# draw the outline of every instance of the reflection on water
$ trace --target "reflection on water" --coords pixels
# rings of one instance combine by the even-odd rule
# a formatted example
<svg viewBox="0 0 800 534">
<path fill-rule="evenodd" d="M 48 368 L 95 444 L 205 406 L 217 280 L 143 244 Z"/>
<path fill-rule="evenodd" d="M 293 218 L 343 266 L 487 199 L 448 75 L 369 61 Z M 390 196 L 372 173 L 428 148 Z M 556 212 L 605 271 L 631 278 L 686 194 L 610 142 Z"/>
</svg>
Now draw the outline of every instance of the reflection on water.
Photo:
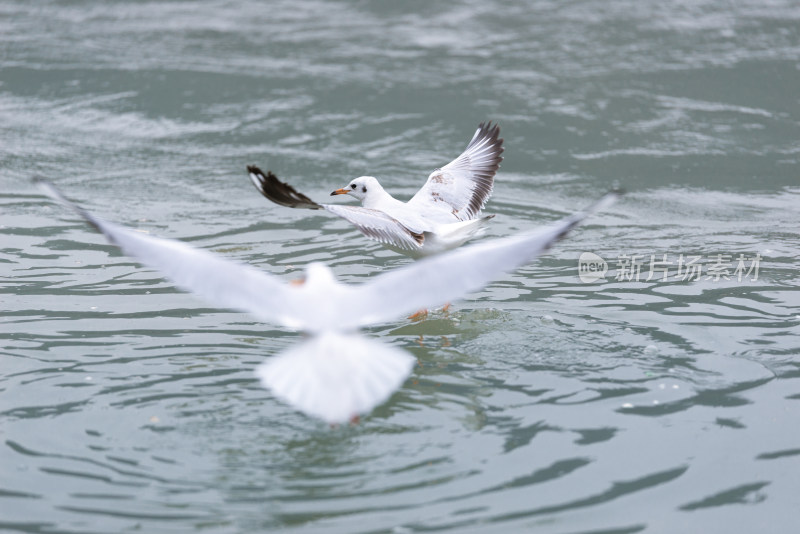
<svg viewBox="0 0 800 534">
<path fill-rule="evenodd" d="M 81 1 L 38 8 L 12 1 L 0 36 L 5 52 L 0 67 L 2 295 L 0 526 L 23 532 L 210 531 L 378 532 L 536 530 L 547 532 L 786 531 L 794 524 L 798 485 L 790 470 L 799 453 L 795 403 L 800 397 L 798 266 L 797 97 L 798 7 L 790 2 L 680 5 L 621 1 L 509 5 L 487 1 L 402 7 L 392 4 L 238 3 L 91 5 Z M 480 120 L 500 120 L 508 149 L 487 212 L 497 214 L 487 234 L 496 237 L 556 219 L 619 184 L 631 193 L 538 261 L 422 322 L 399 321 L 370 329 L 368 334 L 414 353 L 419 363 L 402 389 L 357 426 L 331 429 L 277 402 L 253 377 L 254 367 L 296 341 L 297 335 L 234 312 L 209 308 L 124 256 L 29 186 L 31 174 L 50 176 L 72 197 L 106 218 L 200 246 L 290 279 L 309 261 L 325 261 L 350 283 L 410 261 L 365 240 L 346 223 L 322 214 L 284 209 L 266 203 L 246 180 L 245 164 L 260 164 L 319 199 L 354 176 L 374 173 L 399 197 L 411 196 L 430 171 L 456 155 Z M 614 268 L 622 255 L 762 256 L 758 280 L 617 280 Z M 588 251 L 612 264 L 605 283 L 583 284 L 578 277 L 578 257 Z"/>
</svg>

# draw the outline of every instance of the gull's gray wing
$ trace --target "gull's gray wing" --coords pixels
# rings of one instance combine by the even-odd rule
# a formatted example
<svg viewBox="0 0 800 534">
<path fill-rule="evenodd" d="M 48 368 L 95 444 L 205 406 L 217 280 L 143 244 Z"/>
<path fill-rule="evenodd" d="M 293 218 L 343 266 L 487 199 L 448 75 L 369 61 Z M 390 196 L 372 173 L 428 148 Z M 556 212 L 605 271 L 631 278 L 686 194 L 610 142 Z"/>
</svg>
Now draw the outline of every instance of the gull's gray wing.
<svg viewBox="0 0 800 534">
<path fill-rule="evenodd" d="M 306 329 L 313 318 L 307 312 L 310 303 L 299 295 L 298 290 L 283 283 L 278 277 L 218 257 L 206 251 L 194 248 L 182 242 L 148 235 L 144 233 L 108 222 L 96 217 L 68 200 L 47 180 L 38 178 L 33 181 L 49 196 L 75 211 L 127 255 L 134 257 L 143 264 L 159 271 L 181 288 L 198 294 L 217 306 L 250 312 L 262 319 L 296 329 Z"/>
<path fill-rule="evenodd" d="M 357 206 L 322 204 L 324 209 L 343 218 L 355 226 L 366 237 L 397 248 L 408 251 L 416 251 L 420 249 L 424 241 L 424 236 L 422 232 L 415 232 L 408 228 L 392 217 L 381 211 Z"/>
<path fill-rule="evenodd" d="M 517 268 L 531 261 L 541 253 L 545 251 L 591 214 L 608 206 L 618 198 L 620 193 L 614 192 L 607 194 L 587 209 L 534 232 L 480 243 L 420 260 L 410 265 L 382 274 L 367 282 L 358 286 L 348 300 L 342 303 L 342 327 L 356 328 L 391 320 L 401 315 L 448 302 L 480 289 L 503 273 Z"/>
<path fill-rule="evenodd" d="M 445 166 L 431 173 L 426 183 L 409 201 L 409 205 L 425 206 L 432 209 L 441 210 L 445 209 L 461 220 L 471 220 L 479 214 L 492 192 L 494 177 L 502 160 L 503 140 L 499 135 L 500 127 L 489 122 L 480 124 L 471 141 L 460 156 Z"/>
<path fill-rule="evenodd" d="M 408 228 L 392 217 L 381 211 L 357 206 L 318 204 L 286 183 L 280 181 L 270 170 L 265 173 L 255 166 L 248 166 L 247 169 L 251 180 L 257 189 L 268 199 L 278 204 L 293 208 L 318 209 L 324 209 L 348 221 L 367 237 L 398 249 L 412 252 L 420 249 L 424 240 L 423 233 Z"/>
</svg>

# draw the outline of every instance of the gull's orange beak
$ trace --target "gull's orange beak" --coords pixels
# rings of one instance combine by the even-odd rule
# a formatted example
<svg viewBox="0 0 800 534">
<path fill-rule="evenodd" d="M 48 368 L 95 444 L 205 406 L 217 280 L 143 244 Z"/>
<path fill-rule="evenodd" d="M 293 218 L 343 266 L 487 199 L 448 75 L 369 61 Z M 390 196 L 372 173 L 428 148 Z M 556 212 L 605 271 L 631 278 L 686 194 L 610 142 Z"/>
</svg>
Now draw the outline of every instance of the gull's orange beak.
<svg viewBox="0 0 800 534">
<path fill-rule="evenodd" d="M 340 195 L 349 193 L 349 190 L 342 188 L 341 188 L 332 192 L 330 196 Z"/>
</svg>

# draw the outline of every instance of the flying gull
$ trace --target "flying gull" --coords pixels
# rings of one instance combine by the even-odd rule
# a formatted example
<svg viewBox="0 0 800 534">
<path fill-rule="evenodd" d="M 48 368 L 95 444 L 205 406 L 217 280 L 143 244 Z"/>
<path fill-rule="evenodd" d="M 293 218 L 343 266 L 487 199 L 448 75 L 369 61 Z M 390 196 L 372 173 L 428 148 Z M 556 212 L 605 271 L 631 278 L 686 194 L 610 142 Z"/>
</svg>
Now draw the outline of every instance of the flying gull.
<svg viewBox="0 0 800 534">
<path fill-rule="evenodd" d="M 246 167 L 252 182 L 265 197 L 278 204 L 294 208 L 324 209 L 347 220 L 365 235 L 402 254 L 417 258 L 456 248 L 480 232 L 494 215 L 481 216 L 481 211 L 491 194 L 495 175 L 502 160 L 503 139 L 499 137 L 500 127 L 489 122 L 481 123 L 465 150 L 458 158 L 430 174 L 426 183 L 407 203 L 393 198 L 373 176 L 363 176 L 352 180 L 346 187 L 335 190 L 330 195 L 349 195 L 361 201 L 362 207 L 336 204 L 319 204 L 280 180 L 270 172 L 265 173 L 255 166 Z"/>
<path fill-rule="evenodd" d="M 151 236 L 98 218 L 69 201 L 47 180 L 37 178 L 33 181 L 48 195 L 74 210 L 113 244 L 143 264 L 159 271 L 181 288 L 195 293 L 217 306 L 249 312 L 260 319 L 307 333 L 307 339 L 258 366 L 256 373 L 262 382 L 276 397 L 303 412 L 332 424 L 345 422 L 368 412 L 391 396 L 403 384 L 416 361 L 409 353 L 359 334 L 358 329 L 392 320 L 410 311 L 447 302 L 481 288 L 504 272 L 513 270 L 532 260 L 564 236 L 587 216 L 607 206 L 617 198 L 618 193 L 609 193 L 589 208 L 533 232 L 487 241 L 442 254 L 372 277 L 362 284 L 350 285 L 339 283 L 330 269 L 322 263 L 308 263 L 302 285 L 285 283 L 279 277 L 222 258 L 179 241 Z"/>
</svg>

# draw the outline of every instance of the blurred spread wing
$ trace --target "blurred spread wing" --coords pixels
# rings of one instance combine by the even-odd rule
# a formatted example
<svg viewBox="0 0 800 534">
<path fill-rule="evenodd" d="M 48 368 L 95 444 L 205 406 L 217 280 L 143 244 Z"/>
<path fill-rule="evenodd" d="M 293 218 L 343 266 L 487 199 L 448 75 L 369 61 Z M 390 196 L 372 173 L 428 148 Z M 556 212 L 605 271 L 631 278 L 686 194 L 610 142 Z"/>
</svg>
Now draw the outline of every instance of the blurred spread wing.
<svg viewBox="0 0 800 534">
<path fill-rule="evenodd" d="M 49 196 L 71 208 L 127 255 L 134 257 L 143 264 L 159 271 L 181 288 L 200 295 L 214 305 L 249 312 L 264 320 L 299 329 L 306 327 L 302 312 L 303 306 L 294 295 L 295 290 L 272 275 L 222 259 L 206 251 L 194 248 L 182 242 L 152 236 L 99 219 L 68 200 L 48 181 L 38 178 L 33 181 Z"/>
<path fill-rule="evenodd" d="M 431 173 L 426 183 L 408 203 L 414 205 L 433 206 L 437 209 L 445 209 L 461 220 L 471 220 L 479 214 L 492 192 L 494 177 L 502 160 L 503 139 L 498 137 L 500 128 L 490 122 L 481 124 L 465 150 L 460 156 L 445 166 Z"/>
<path fill-rule="evenodd" d="M 358 206 L 336 205 L 322 204 L 323 208 L 332 213 L 345 219 L 356 227 L 367 237 L 403 250 L 414 251 L 421 249 L 424 240 L 423 232 L 415 232 L 408 228 L 392 217 L 381 211 Z"/>
<path fill-rule="evenodd" d="M 481 243 L 420 260 L 410 265 L 380 275 L 368 282 L 356 287 L 350 299 L 343 304 L 343 320 L 353 321 L 352 328 L 390 320 L 404 314 L 448 302 L 480 289 L 503 273 L 515 269 L 532 260 L 559 240 L 588 216 L 608 206 L 619 197 L 619 193 L 611 192 L 584 211 L 577 213 L 554 224 L 534 232 Z"/>
<path fill-rule="evenodd" d="M 247 168 L 250 179 L 254 185 L 264 197 L 280 205 L 293 208 L 316 209 L 320 209 L 323 207 L 318 204 L 286 183 L 280 181 L 270 170 L 266 174 L 256 166 L 248 166 Z"/>
<path fill-rule="evenodd" d="M 263 385 L 272 391 L 275 396 L 307 414 L 320 418 L 329 423 L 344 423 L 361 414 L 367 413 L 384 401 L 402 384 L 411 371 L 415 360 L 410 354 L 380 342 L 368 339 L 358 334 L 341 335 L 337 333 L 328 332 L 313 337 L 260 365 L 255 371 Z"/>
</svg>

